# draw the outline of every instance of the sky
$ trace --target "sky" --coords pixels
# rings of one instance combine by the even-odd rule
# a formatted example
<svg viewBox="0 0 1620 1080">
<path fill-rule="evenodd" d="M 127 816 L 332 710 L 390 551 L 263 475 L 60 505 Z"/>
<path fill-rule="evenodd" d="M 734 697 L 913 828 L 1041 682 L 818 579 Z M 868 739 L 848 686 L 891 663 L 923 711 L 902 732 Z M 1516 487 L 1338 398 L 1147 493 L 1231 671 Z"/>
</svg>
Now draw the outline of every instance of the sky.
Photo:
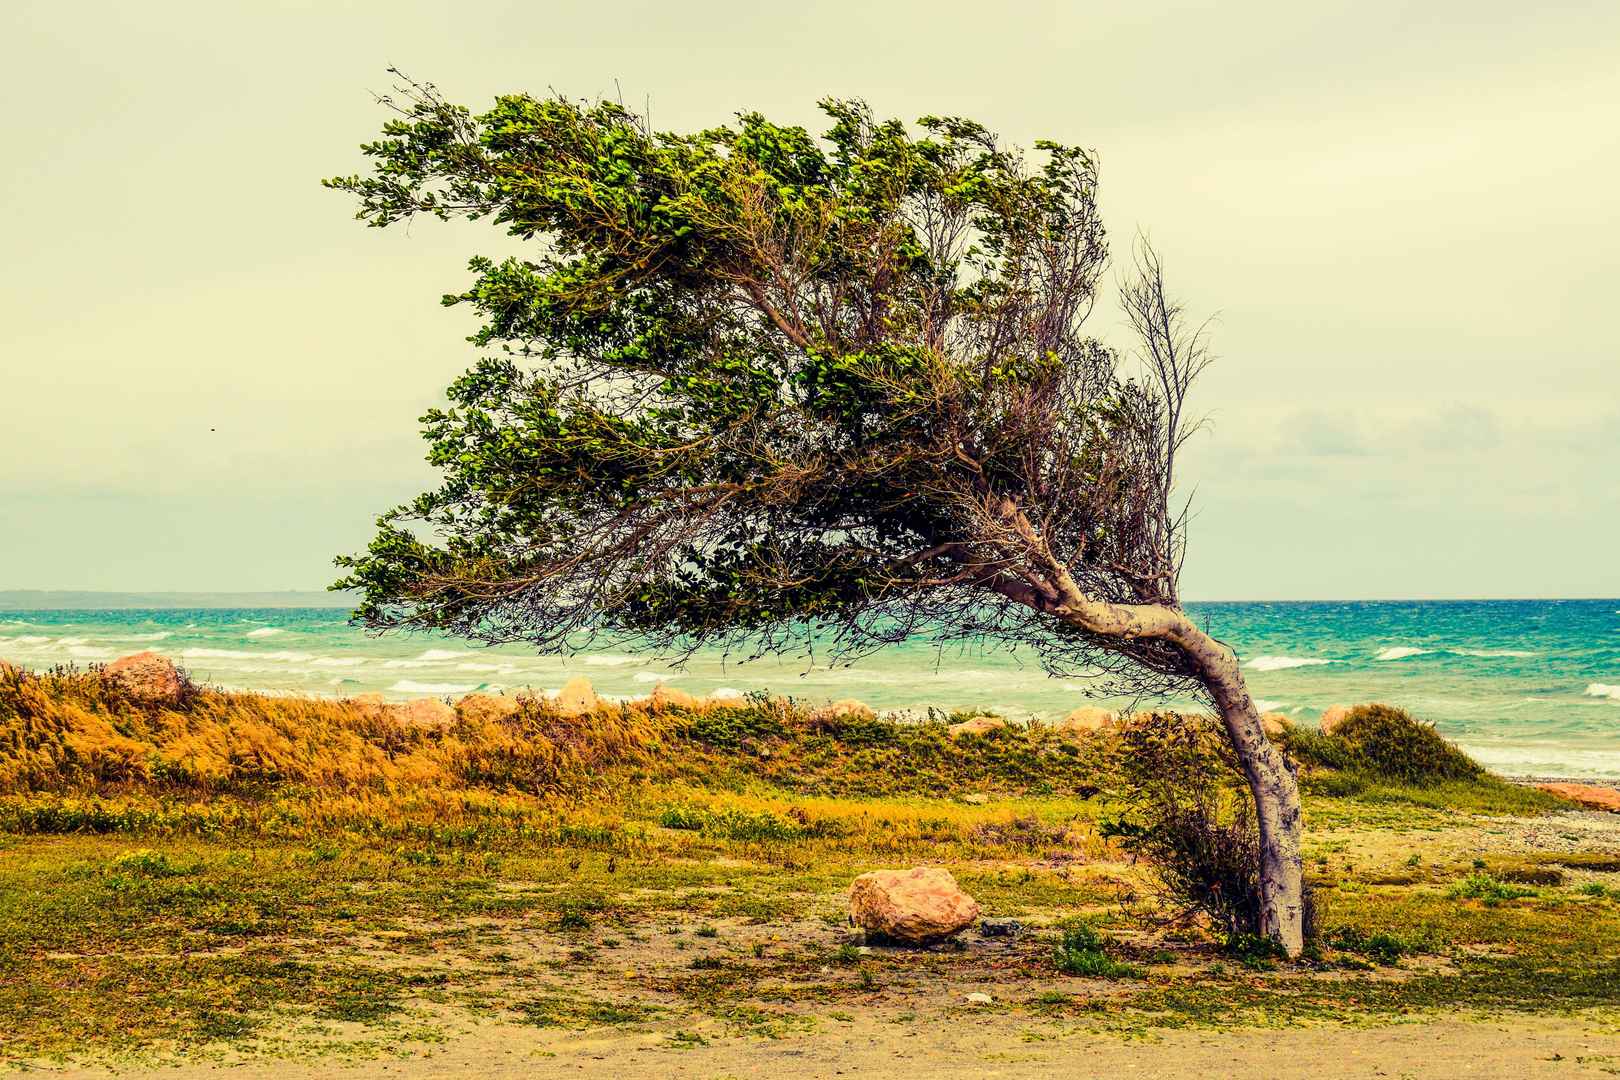
<svg viewBox="0 0 1620 1080">
<path fill-rule="evenodd" d="M 1094 148 L 1102 161 L 1101 203 L 1120 264 L 1139 229 L 1159 246 L 1175 289 L 1193 312 L 1210 315 L 1216 363 L 1196 399 L 1212 422 L 1186 455 L 1196 510 L 1183 586 L 1188 599 L 1620 596 L 1620 196 L 1620 5 L 1609 2 L 1523 4 L 1478 0 L 1185 3 L 619 3 L 99 2 L 8 0 L 0 24 L 4 160 L 0 188 L 0 589 L 268 590 L 324 587 L 334 555 L 364 547 L 375 515 L 431 485 L 416 419 L 472 360 L 469 315 L 436 302 L 467 282 L 466 258 L 511 249 L 490 227 L 420 221 L 408 229 L 366 230 L 318 179 L 361 169 L 357 144 L 377 133 L 391 63 L 475 108 L 508 91 L 620 97 L 667 130 L 711 126 L 746 108 L 813 126 L 821 96 L 865 97 L 881 115 L 967 114 L 1023 146 L 1043 137 Z M 1110 299 L 1093 316 L 1100 336 L 1118 337 L 1122 318 Z"/>
</svg>

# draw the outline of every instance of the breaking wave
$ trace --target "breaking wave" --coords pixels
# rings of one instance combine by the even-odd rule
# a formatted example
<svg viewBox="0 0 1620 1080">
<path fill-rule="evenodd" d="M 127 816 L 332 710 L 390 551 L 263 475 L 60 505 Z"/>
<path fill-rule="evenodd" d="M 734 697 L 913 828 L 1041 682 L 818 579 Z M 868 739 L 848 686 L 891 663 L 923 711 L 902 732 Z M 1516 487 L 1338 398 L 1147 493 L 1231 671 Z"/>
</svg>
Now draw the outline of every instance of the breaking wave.
<svg viewBox="0 0 1620 1080">
<path fill-rule="evenodd" d="M 1375 661 L 1393 661 L 1421 655 L 1427 655 L 1432 653 L 1436 650 L 1415 647 L 1399 646 L 1386 648 L 1375 657 Z"/>
<path fill-rule="evenodd" d="M 479 684 L 424 683 L 407 679 L 403 679 L 396 682 L 390 687 L 391 691 L 403 693 L 447 694 L 458 694 L 471 692 L 479 688 Z"/>
<path fill-rule="evenodd" d="M 251 631 L 243 636 L 252 639 L 266 638 L 286 632 L 284 630 L 274 627 L 262 627 Z"/>
<path fill-rule="evenodd" d="M 1255 657 L 1244 663 L 1243 667 L 1258 671 L 1276 671 L 1308 666 L 1314 666 L 1331 664 L 1339 662 L 1331 659 L 1265 655 Z"/>
<path fill-rule="evenodd" d="M 179 655 L 184 659 L 220 659 L 273 660 L 291 662 L 303 662 L 315 660 L 315 655 L 307 652 L 287 651 L 262 652 L 211 648 L 190 648 L 181 651 Z"/>
<path fill-rule="evenodd" d="M 1616 685 L 1601 683 L 1591 683 L 1586 688 L 1583 695 L 1588 696 L 1620 700 L 1620 685 Z"/>
</svg>

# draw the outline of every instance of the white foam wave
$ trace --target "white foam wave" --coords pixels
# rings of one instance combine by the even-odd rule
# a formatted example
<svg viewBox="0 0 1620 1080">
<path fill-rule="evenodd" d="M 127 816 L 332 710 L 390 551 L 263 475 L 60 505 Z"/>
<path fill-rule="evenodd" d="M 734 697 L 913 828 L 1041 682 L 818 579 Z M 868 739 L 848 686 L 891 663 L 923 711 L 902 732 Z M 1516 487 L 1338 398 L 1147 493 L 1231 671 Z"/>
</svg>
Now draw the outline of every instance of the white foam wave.
<svg viewBox="0 0 1620 1080">
<path fill-rule="evenodd" d="M 390 691 L 406 693 L 443 694 L 456 694 L 470 692 L 478 688 L 477 684 L 422 683 L 407 679 L 403 679 L 396 682 L 390 687 Z"/>
<path fill-rule="evenodd" d="M 172 636 L 172 632 L 163 631 L 144 634 L 123 635 L 100 637 L 95 640 L 105 642 L 153 642 L 160 641 Z"/>
<path fill-rule="evenodd" d="M 1300 667 L 1332 664 L 1339 662 L 1331 659 L 1265 655 L 1255 657 L 1243 664 L 1244 667 L 1258 671 L 1273 671 L 1286 670 Z"/>
<path fill-rule="evenodd" d="M 263 627 L 250 631 L 243 636 L 252 639 L 257 639 L 271 637 L 285 632 L 283 629 L 274 627 Z"/>
<path fill-rule="evenodd" d="M 415 659 L 424 662 L 434 662 L 458 659 L 466 655 L 465 650 L 433 649 L 427 649 Z"/>
<path fill-rule="evenodd" d="M 83 645 L 75 645 L 69 647 L 68 651 L 71 656 L 81 659 L 110 659 L 113 654 L 112 650 Z"/>
<path fill-rule="evenodd" d="M 744 692 L 738 689 L 730 687 L 721 687 L 712 692 L 709 696 L 716 700 L 739 700 L 745 698 Z"/>
<path fill-rule="evenodd" d="M 364 658 L 317 657 L 312 662 L 312 666 L 323 668 L 348 668 L 360 666 L 366 662 Z"/>
<path fill-rule="evenodd" d="M 1537 651 L 1519 650 L 1492 650 L 1470 649 L 1452 649 L 1446 650 L 1455 655 L 1482 658 L 1518 658 L 1533 657 L 1539 655 Z"/>
<path fill-rule="evenodd" d="M 601 654 L 584 657 L 584 663 L 588 666 L 605 666 L 610 667 L 636 663 L 638 658 L 630 656 L 615 654 Z"/>
<path fill-rule="evenodd" d="M 1393 661 L 1432 653 L 1435 650 L 1415 647 L 1400 646 L 1387 648 L 1378 654 L 1374 659 L 1378 661 Z"/>
<path fill-rule="evenodd" d="M 51 640 L 49 636 L 29 635 L 19 635 L 12 637 L 0 637 L 0 644 L 12 645 L 25 647 L 48 644 Z"/>
<path fill-rule="evenodd" d="M 455 670 L 477 673 L 489 673 L 508 674 L 515 673 L 519 670 L 515 665 L 507 664 L 494 664 L 469 662 L 456 665 Z"/>
<path fill-rule="evenodd" d="M 80 637 L 63 637 L 58 640 L 57 644 L 64 647 L 81 646 L 87 644 L 87 639 Z"/>
<path fill-rule="evenodd" d="M 1600 683 L 1592 683 L 1587 686 L 1584 692 L 1584 696 L 1607 698 L 1620 701 L 1620 685 L 1616 685 Z"/>
<path fill-rule="evenodd" d="M 286 651 L 263 652 L 210 648 L 189 648 L 181 651 L 179 655 L 185 659 L 227 659 L 272 660 L 290 662 L 302 662 L 314 660 L 314 654 L 304 652 Z"/>
<path fill-rule="evenodd" d="M 683 676 L 679 673 L 672 673 L 652 671 L 643 671 L 635 674 L 632 680 L 638 683 L 655 683 L 673 681 Z"/>
<path fill-rule="evenodd" d="M 1261 699 L 1254 699 L 1253 704 L 1258 711 L 1263 713 L 1277 711 L 1287 706 L 1286 702 Z"/>
</svg>

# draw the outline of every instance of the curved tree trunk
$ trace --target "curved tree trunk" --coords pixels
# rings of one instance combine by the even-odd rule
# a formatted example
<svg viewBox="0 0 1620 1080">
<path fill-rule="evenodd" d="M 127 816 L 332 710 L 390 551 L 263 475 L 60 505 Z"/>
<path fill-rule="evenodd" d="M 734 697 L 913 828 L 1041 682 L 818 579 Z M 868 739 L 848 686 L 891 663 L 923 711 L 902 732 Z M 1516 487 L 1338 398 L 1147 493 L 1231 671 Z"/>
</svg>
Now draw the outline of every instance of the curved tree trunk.
<svg viewBox="0 0 1620 1080">
<path fill-rule="evenodd" d="M 1299 955 L 1304 946 L 1305 910 L 1301 845 L 1302 817 L 1297 781 L 1281 755 L 1265 735 L 1263 725 L 1231 650 L 1205 637 L 1217 653 L 1209 664 L 1199 657 L 1200 680 L 1210 692 L 1218 708 L 1232 746 L 1244 770 L 1255 805 L 1260 845 L 1261 933 L 1277 939 L 1290 958 Z"/>
</svg>

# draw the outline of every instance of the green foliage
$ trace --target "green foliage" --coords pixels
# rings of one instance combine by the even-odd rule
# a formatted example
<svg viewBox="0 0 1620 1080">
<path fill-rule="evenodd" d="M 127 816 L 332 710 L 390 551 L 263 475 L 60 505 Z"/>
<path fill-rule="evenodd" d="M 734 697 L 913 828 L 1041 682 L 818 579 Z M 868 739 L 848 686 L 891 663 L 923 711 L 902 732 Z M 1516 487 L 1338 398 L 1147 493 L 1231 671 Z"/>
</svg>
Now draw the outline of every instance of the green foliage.
<svg viewBox="0 0 1620 1080">
<path fill-rule="evenodd" d="M 1485 769 L 1436 732 L 1433 725 L 1414 719 L 1407 711 L 1378 703 L 1353 707 L 1330 734 L 1290 727 L 1280 738 L 1286 749 L 1302 763 L 1339 772 L 1339 776 L 1320 782 L 1324 794 L 1355 794 L 1365 787 L 1369 778 L 1408 784 L 1428 784 L 1452 781 L 1475 781 L 1485 777 Z"/>
<path fill-rule="evenodd" d="M 1477 872 L 1470 875 L 1452 887 L 1448 895 L 1458 899 L 1480 899 L 1489 905 L 1536 895 L 1534 889 L 1509 884 L 1488 873 Z"/>
<path fill-rule="evenodd" d="M 1062 973 L 1084 977 L 1112 979 L 1140 977 L 1140 971 L 1132 965 L 1118 961 L 1107 955 L 1105 942 L 1093 927 L 1083 922 L 1076 922 L 1065 927 L 1054 949 L 1053 966 Z"/>
</svg>

